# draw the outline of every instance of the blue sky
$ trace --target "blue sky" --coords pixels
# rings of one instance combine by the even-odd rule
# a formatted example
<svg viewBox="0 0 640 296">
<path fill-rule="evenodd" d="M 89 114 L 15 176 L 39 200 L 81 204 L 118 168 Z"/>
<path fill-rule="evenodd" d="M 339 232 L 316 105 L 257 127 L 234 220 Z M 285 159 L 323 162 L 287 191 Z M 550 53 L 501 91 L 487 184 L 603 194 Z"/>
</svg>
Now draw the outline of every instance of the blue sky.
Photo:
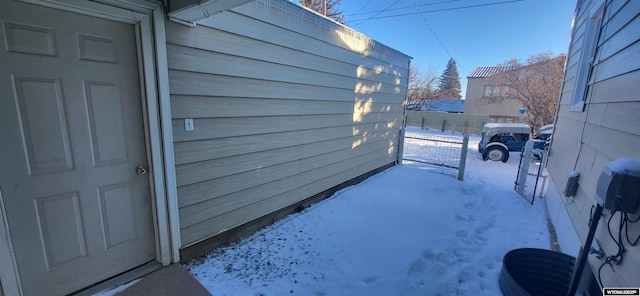
<svg viewBox="0 0 640 296">
<path fill-rule="evenodd" d="M 525 59 L 532 55 L 548 51 L 554 54 L 566 53 L 569 45 L 572 16 L 576 5 L 576 0 L 374 0 L 342 0 L 339 7 L 346 17 L 347 25 L 377 41 L 413 57 L 412 64 L 421 69 L 433 68 L 439 76 L 452 56 L 456 62 L 465 95 L 467 74 L 476 67 L 493 66 L 511 59 Z M 405 16 L 386 17 L 401 14 Z"/>
</svg>

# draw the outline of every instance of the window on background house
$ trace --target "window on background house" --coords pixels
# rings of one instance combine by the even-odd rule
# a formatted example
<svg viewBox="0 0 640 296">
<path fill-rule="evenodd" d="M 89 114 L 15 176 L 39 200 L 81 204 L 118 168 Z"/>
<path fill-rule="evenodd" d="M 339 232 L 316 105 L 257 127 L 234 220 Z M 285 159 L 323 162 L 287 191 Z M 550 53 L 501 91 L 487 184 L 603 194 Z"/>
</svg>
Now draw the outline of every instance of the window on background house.
<svg viewBox="0 0 640 296">
<path fill-rule="evenodd" d="M 595 63 L 597 43 L 599 36 L 604 8 L 603 4 L 589 12 L 589 18 L 584 22 L 586 27 L 582 42 L 581 53 L 579 57 L 577 73 L 576 75 L 574 91 L 571 103 L 570 110 L 581 112 L 584 110 L 585 100 L 590 82 L 589 83 L 591 71 Z"/>
<path fill-rule="evenodd" d="M 484 90 L 484 97 L 498 97 L 503 98 L 508 96 L 509 94 L 509 89 L 507 86 L 499 85 L 485 85 Z"/>
</svg>

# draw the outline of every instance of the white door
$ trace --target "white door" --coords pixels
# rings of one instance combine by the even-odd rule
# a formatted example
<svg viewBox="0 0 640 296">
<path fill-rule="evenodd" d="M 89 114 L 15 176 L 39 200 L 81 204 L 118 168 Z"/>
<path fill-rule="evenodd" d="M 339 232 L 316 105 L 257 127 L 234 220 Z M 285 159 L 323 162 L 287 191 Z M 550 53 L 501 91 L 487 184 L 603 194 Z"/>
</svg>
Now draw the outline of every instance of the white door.
<svg viewBox="0 0 640 296">
<path fill-rule="evenodd" d="M 150 189 L 139 73 L 135 26 L 8 0 L 0 0 L 0 19 L 1 25 L 0 56 L 0 192 L 5 209 L 22 287 L 25 295 L 57 295 L 72 292 L 154 260 L 155 256 L 154 231 L 152 225 Z"/>
</svg>

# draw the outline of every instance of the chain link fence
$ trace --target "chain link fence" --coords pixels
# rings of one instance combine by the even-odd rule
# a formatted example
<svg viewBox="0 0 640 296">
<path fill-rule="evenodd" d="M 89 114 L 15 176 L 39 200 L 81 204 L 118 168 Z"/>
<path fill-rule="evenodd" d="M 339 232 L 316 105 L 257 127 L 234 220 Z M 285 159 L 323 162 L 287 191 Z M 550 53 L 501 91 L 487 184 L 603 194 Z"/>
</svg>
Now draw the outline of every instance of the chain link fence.
<svg viewBox="0 0 640 296">
<path fill-rule="evenodd" d="M 464 178 L 464 173 L 467 153 L 468 139 L 468 135 L 450 135 L 439 135 L 406 133 L 404 136 L 404 141 L 402 159 L 402 163 L 409 163 L 414 162 L 426 164 L 429 169 L 439 173 L 452 176 L 462 181 Z"/>
<path fill-rule="evenodd" d="M 546 176 L 542 175 L 543 169 L 543 165 L 546 161 L 547 153 L 541 149 L 535 149 L 533 146 L 534 140 L 530 140 L 525 147 L 521 155 L 518 172 L 515 183 L 514 190 L 526 200 L 533 205 L 537 193 L 539 197 L 546 182 Z"/>
</svg>

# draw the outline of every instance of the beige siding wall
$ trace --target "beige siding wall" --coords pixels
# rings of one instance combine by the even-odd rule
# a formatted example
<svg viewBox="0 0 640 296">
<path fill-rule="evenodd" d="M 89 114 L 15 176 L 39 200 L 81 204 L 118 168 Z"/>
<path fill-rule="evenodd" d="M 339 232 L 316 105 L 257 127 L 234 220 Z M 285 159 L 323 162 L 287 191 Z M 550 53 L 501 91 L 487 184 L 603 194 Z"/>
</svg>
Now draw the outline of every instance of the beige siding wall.
<svg viewBox="0 0 640 296">
<path fill-rule="evenodd" d="M 640 20 L 640 2 L 635 0 L 625 1 L 609 1 L 604 10 L 600 36 L 596 50 L 596 56 L 586 97 L 584 111 L 570 111 L 573 96 L 585 32 L 589 12 L 603 4 L 603 0 L 585 1 L 580 9 L 575 24 L 556 125 L 553 142 L 549 158 L 548 169 L 552 179 L 559 189 L 563 189 L 567 179 L 567 174 L 574 169 L 580 173 L 580 185 L 578 194 L 572 200 L 564 199 L 565 206 L 583 244 L 587 235 L 591 208 L 595 203 L 595 191 L 598 178 L 603 168 L 612 160 L 623 157 L 630 157 L 640 160 L 640 91 Z M 640 284 L 640 246 L 631 247 L 625 240 L 627 248 L 622 265 L 614 267 L 615 273 L 608 267 L 603 268 L 602 277 L 604 286 L 626 287 Z M 611 255 L 617 253 L 617 248 L 607 232 L 605 223 L 609 218 L 610 213 L 605 213 L 595 237 L 602 243 L 607 254 Z M 640 232 L 640 225 L 634 223 L 629 230 L 630 235 L 636 236 Z M 603 262 L 590 255 L 591 265 L 596 271 Z"/>
<path fill-rule="evenodd" d="M 467 78 L 467 88 L 465 98 L 465 102 L 464 113 L 472 115 L 487 115 L 505 117 L 512 117 L 515 119 L 519 119 L 519 114 L 518 110 L 523 106 L 518 100 L 510 100 L 498 103 L 483 101 L 485 85 L 490 84 L 488 78 Z"/>
<path fill-rule="evenodd" d="M 205 19 L 193 28 L 167 21 L 167 44 L 182 245 L 187 246 L 319 193 L 343 182 L 395 161 L 399 130 L 402 126 L 403 106 L 406 92 L 409 57 L 288 2 L 267 0 L 253 2 Z M 193 118 L 195 131 L 185 131 L 184 118 Z"/>
</svg>

